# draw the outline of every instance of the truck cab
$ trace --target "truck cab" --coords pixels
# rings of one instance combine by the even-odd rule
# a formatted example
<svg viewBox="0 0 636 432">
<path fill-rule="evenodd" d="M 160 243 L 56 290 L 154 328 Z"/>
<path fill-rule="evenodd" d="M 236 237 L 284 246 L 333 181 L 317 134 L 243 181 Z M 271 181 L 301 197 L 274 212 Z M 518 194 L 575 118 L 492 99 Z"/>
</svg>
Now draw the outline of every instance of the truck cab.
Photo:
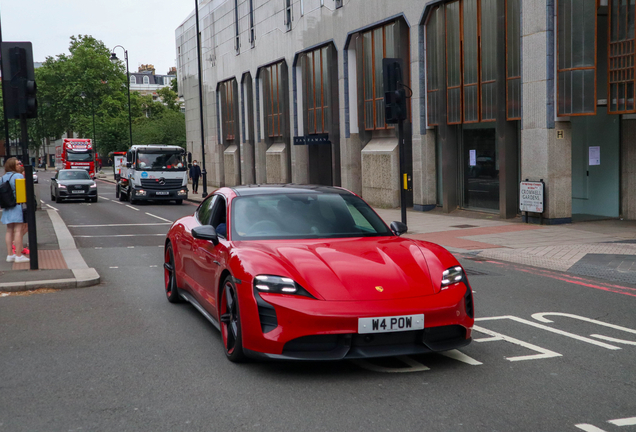
<svg viewBox="0 0 636 432">
<path fill-rule="evenodd" d="M 153 200 L 162 201 L 173 200 L 180 205 L 188 195 L 187 183 L 188 179 L 185 151 L 182 147 L 165 145 L 134 145 L 127 152 L 125 166 L 121 168 L 120 178 L 116 187 L 116 197 L 121 201 L 128 201 L 132 204 L 141 201 Z"/>
</svg>

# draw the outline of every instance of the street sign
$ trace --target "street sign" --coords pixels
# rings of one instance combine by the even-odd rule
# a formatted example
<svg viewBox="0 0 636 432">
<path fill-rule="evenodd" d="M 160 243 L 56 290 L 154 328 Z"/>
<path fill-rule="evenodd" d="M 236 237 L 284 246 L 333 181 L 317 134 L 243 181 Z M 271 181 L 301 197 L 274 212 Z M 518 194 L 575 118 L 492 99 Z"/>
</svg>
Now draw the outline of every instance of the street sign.
<svg viewBox="0 0 636 432">
<path fill-rule="evenodd" d="M 544 209 L 544 183 L 541 181 L 538 182 L 524 181 L 520 183 L 520 211 L 539 213 L 543 213 Z"/>
</svg>

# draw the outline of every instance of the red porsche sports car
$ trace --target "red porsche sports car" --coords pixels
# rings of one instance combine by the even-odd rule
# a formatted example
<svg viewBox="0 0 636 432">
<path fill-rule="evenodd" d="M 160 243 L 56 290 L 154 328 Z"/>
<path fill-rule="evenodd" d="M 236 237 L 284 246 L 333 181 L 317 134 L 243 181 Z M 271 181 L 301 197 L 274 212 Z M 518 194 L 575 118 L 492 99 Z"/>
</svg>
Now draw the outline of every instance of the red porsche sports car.
<svg viewBox="0 0 636 432">
<path fill-rule="evenodd" d="M 165 290 L 169 302 L 188 301 L 221 331 L 226 356 L 232 361 L 239 361 L 246 357 L 273 359 L 328 360 L 404 355 L 449 350 L 470 344 L 474 316 L 472 291 L 462 267 L 450 253 L 436 244 L 400 237 L 408 228 L 401 222 L 393 222 L 390 227 L 357 195 L 341 188 L 318 186 L 283 185 L 260 185 L 218 189 L 204 200 L 193 215 L 178 219 L 169 230 L 165 245 Z"/>
</svg>

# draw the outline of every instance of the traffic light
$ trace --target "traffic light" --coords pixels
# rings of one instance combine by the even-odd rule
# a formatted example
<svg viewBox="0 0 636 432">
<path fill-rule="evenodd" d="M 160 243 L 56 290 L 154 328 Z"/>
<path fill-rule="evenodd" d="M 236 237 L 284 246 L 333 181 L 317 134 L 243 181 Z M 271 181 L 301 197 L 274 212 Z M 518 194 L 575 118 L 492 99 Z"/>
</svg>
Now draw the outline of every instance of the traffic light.
<svg viewBox="0 0 636 432">
<path fill-rule="evenodd" d="M 5 99 L 6 115 L 8 119 L 19 119 L 23 116 L 26 118 L 37 118 L 37 97 L 36 99 L 37 87 L 35 81 L 32 48 L 31 42 L 3 42 L 1 47 L 3 80 L 3 94 Z"/>
<path fill-rule="evenodd" d="M 402 71 L 404 67 L 402 59 L 396 58 L 385 58 L 383 61 L 383 80 L 385 95 L 385 120 L 387 124 L 395 124 L 403 120 L 407 119 L 406 91 L 405 90 Z"/>
</svg>

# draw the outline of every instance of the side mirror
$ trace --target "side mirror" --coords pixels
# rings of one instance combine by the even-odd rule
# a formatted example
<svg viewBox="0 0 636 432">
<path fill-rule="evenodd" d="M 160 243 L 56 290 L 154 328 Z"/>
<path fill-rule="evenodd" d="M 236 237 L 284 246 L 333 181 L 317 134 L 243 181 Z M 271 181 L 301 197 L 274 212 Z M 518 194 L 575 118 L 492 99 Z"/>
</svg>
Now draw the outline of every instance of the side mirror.
<svg viewBox="0 0 636 432">
<path fill-rule="evenodd" d="M 218 245 L 219 242 L 217 233 L 214 227 L 210 225 L 205 225 L 197 227 L 192 229 L 192 234 L 195 239 L 211 241 L 215 246 Z"/>
<path fill-rule="evenodd" d="M 390 227 L 393 232 L 397 235 L 400 236 L 408 231 L 408 227 L 404 223 L 397 221 L 395 221 L 391 223 Z"/>
</svg>

